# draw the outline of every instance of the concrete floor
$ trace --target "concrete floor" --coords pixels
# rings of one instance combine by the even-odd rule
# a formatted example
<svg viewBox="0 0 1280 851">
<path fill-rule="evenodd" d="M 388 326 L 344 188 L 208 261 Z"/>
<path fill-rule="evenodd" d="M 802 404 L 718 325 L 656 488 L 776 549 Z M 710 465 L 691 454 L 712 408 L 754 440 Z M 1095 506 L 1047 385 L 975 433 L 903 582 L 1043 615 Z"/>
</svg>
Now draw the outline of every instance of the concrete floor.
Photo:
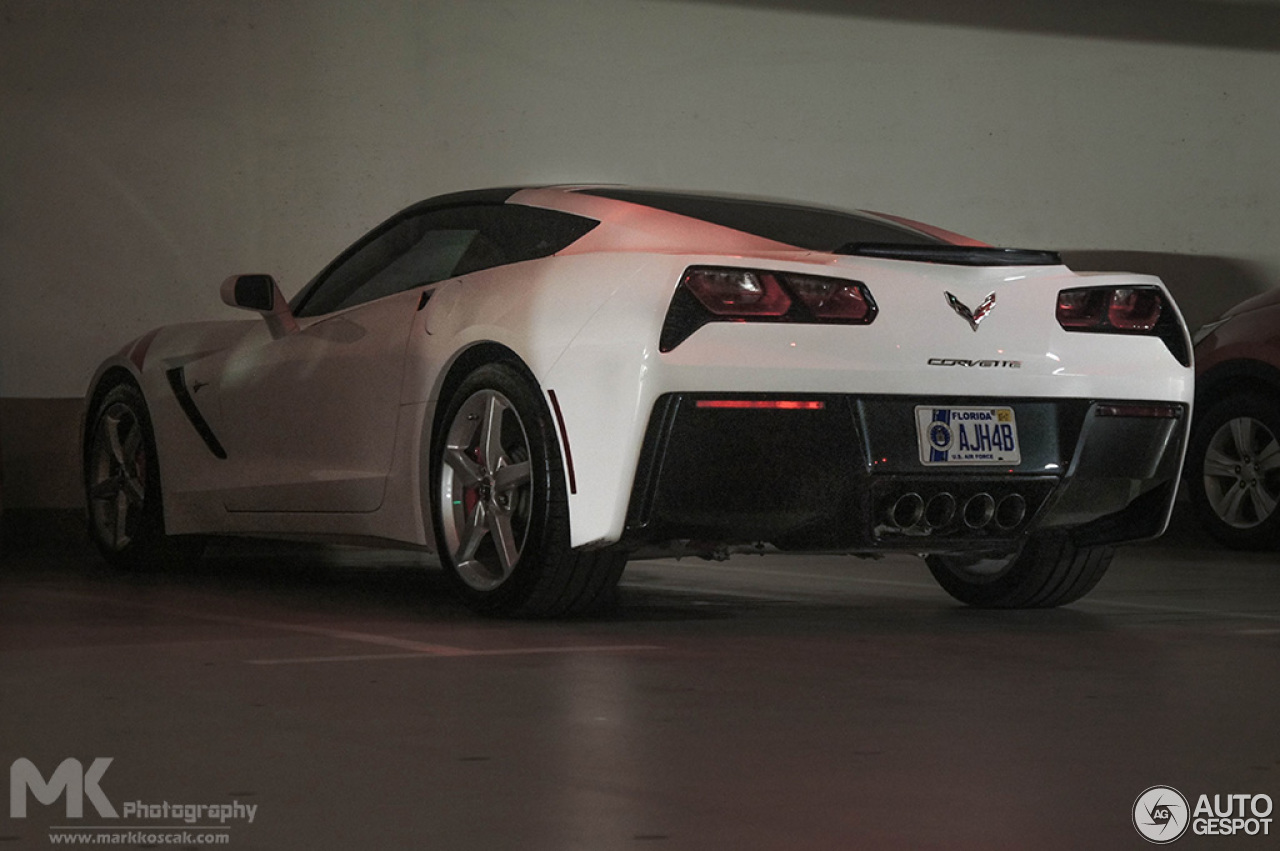
<svg viewBox="0 0 1280 851">
<path fill-rule="evenodd" d="M 1172 785 L 1193 803 L 1200 794 L 1280 794 L 1280 556 L 1225 553 L 1185 528 L 1162 543 L 1125 549 L 1094 594 L 1070 608 L 1044 612 L 982 613 L 954 606 L 913 558 L 738 557 L 726 563 L 656 562 L 629 565 L 620 613 L 599 622 L 525 623 L 476 619 L 448 599 L 439 576 L 406 553 L 220 548 L 196 566 L 151 576 L 114 576 L 81 553 L 37 551 L 7 558 L 0 576 L 0 762 L 29 758 L 45 779 L 67 757 L 113 759 L 97 785 L 121 817 L 103 818 L 86 795 L 83 819 L 27 794 L 28 816 L 0 822 L 0 848 L 50 848 L 52 827 L 83 835 L 144 828 L 132 844 L 159 848 L 161 825 L 189 831 L 177 848 L 222 835 L 238 849 L 1052 849 L 1147 847 L 1131 823 L 1134 800 L 1151 785 Z M 184 822 L 124 815 L 130 802 L 255 805 L 254 818 Z M 1178 848 L 1275 848 L 1274 829 L 1268 837 L 1183 835 Z"/>
</svg>

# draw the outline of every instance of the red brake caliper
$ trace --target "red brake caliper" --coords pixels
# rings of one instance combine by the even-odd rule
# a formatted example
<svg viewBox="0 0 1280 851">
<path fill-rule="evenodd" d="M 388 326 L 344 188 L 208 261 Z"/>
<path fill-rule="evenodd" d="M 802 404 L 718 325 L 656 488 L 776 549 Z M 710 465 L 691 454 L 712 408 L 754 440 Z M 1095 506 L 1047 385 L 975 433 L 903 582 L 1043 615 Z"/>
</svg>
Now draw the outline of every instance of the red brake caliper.
<svg viewBox="0 0 1280 851">
<path fill-rule="evenodd" d="M 464 489 L 463 502 L 465 514 L 468 518 L 473 516 L 474 509 L 480 500 L 479 490 L 480 486 L 477 484 Z M 471 452 L 473 458 L 482 469 L 483 467 L 483 462 L 479 447 Z"/>
</svg>

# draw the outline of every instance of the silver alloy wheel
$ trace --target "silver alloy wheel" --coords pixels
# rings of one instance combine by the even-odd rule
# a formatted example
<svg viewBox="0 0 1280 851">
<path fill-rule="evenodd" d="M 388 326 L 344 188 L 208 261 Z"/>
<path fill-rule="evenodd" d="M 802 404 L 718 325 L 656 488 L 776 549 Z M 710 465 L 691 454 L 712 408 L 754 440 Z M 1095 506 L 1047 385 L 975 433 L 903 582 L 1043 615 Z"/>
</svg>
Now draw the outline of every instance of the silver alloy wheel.
<svg viewBox="0 0 1280 851">
<path fill-rule="evenodd" d="M 444 543 L 460 578 L 476 591 L 487 591 L 501 586 L 516 568 L 528 538 L 533 497 L 529 442 L 522 420 L 510 400 L 494 389 L 482 389 L 474 393 L 461 405 L 448 429 L 442 453 L 440 500 Z"/>
<path fill-rule="evenodd" d="M 145 505 L 147 473 L 147 453 L 142 426 L 135 412 L 127 405 L 117 401 L 98 417 L 88 472 L 88 494 L 94 531 L 103 546 L 116 552 L 123 551 L 133 539 Z"/>
<path fill-rule="evenodd" d="M 1271 517 L 1280 502 L 1280 443 L 1266 425 L 1253 417 L 1243 416 L 1226 421 L 1212 436 L 1205 451 L 1203 471 L 1203 486 L 1208 502 L 1220 519 L 1234 529 L 1248 529 L 1259 525 Z"/>
</svg>

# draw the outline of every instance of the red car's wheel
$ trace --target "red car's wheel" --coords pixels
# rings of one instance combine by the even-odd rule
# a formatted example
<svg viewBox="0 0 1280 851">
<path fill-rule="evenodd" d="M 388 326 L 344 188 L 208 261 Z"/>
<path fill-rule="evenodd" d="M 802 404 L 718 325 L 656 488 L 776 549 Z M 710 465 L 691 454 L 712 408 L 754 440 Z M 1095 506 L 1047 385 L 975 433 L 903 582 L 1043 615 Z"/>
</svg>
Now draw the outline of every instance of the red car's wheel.
<svg viewBox="0 0 1280 851">
<path fill-rule="evenodd" d="M 1198 519 L 1206 530 L 1225 545 L 1241 549 L 1267 549 L 1280 544 L 1280 462 L 1280 406 L 1268 397 L 1253 393 L 1244 393 L 1219 400 L 1198 416 L 1189 452 L 1187 479 Z"/>
</svg>

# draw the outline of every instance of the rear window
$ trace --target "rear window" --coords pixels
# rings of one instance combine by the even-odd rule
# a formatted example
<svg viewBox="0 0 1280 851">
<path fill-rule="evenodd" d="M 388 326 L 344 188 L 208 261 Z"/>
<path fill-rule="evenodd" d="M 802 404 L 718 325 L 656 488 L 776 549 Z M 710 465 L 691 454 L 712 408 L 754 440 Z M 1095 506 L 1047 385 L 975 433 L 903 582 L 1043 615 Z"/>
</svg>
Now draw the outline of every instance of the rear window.
<svg viewBox="0 0 1280 851">
<path fill-rule="evenodd" d="M 700 220 L 807 250 L 833 252 L 852 243 L 886 243 L 932 245 L 946 243 L 905 226 L 881 221 L 860 214 L 775 202 L 623 188 L 592 188 L 578 191 L 583 193 L 641 205 Z"/>
</svg>

